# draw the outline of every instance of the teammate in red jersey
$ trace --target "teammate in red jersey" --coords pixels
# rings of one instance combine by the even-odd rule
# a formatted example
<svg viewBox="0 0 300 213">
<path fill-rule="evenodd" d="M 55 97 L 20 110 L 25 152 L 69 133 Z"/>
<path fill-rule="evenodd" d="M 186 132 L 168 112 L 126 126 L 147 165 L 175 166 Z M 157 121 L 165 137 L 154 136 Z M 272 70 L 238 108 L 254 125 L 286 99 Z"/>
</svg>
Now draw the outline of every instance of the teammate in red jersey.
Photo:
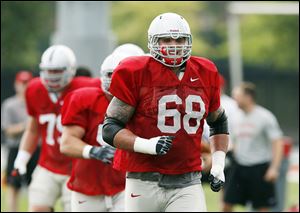
<svg viewBox="0 0 300 213">
<path fill-rule="evenodd" d="M 151 56 L 130 57 L 122 61 L 116 69 L 113 75 L 110 91 L 114 96 L 108 107 L 103 129 L 103 137 L 106 142 L 120 149 L 116 153 L 114 161 L 114 168 L 127 172 L 125 195 L 125 211 L 206 211 L 206 204 L 200 179 L 201 175 L 200 142 L 205 118 L 210 126 L 211 144 L 212 151 L 211 188 L 215 191 L 219 191 L 225 180 L 223 171 L 228 142 L 228 135 L 227 118 L 224 111 L 220 105 L 220 88 L 217 69 L 213 63 L 207 59 L 191 56 L 192 39 L 189 26 L 185 19 L 178 14 L 170 13 L 158 15 L 152 22 L 148 31 L 148 45 Z"/>
<path fill-rule="evenodd" d="M 65 102 L 62 111 L 62 123 L 64 127 L 62 135 L 62 142 L 60 146 L 61 152 L 69 156 L 78 158 L 73 161 L 71 178 L 68 182 L 68 188 L 72 190 L 71 201 L 71 208 L 72 212 L 91 212 L 124 211 L 124 201 L 125 173 L 116 170 L 112 168 L 111 162 L 115 152 L 115 148 L 105 143 L 102 138 L 102 127 L 107 107 L 112 96 L 108 91 L 110 84 L 113 71 L 120 61 L 125 57 L 132 55 L 140 55 L 144 53 L 140 48 L 132 44 L 127 44 L 120 47 L 125 48 L 125 52 L 121 52 L 115 51 L 104 60 L 100 71 L 102 84 L 102 88 L 85 88 L 79 89 L 71 93 L 65 98 Z"/>
<path fill-rule="evenodd" d="M 26 173 L 26 165 L 32 154 L 36 148 L 40 137 L 42 141 L 42 146 L 38 165 L 33 174 L 32 181 L 29 187 L 29 211 L 51 211 L 60 196 L 66 212 L 70 210 L 70 192 L 66 186 L 66 182 L 69 177 L 71 170 L 71 158 L 67 157 L 60 153 L 59 148 L 60 138 L 62 130 L 61 119 L 61 108 L 63 104 L 65 96 L 70 92 L 81 87 L 99 87 L 101 80 L 84 77 L 73 78 L 76 67 L 76 59 L 72 50 L 66 46 L 60 45 L 55 45 L 48 48 L 42 55 L 40 66 L 40 78 L 33 79 L 28 86 L 26 92 L 26 100 L 27 110 L 30 117 L 25 131 L 22 137 L 17 157 L 13 166 L 21 176 Z"/>
</svg>

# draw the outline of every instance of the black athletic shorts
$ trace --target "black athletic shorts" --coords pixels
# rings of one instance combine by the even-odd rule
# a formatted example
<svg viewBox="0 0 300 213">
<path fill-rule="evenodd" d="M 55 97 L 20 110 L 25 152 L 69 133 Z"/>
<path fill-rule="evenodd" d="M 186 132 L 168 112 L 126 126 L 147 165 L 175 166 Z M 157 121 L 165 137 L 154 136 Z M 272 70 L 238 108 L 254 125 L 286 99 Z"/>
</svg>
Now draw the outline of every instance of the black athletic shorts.
<svg viewBox="0 0 300 213">
<path fill-rule="evenodd" d="M 266 182 L 263 178 L 269 166 L 269 162 L 257 165 L 251 166 L 242 166 L 237 164 L 233 167 L 231 172 L 227 178 L 231 181 L 227 181 L 227 185 L 224 191 L 224 199 L 225 203 L 234 204 L 238 204 L 245 205 L 248 201 L 251 202 L 254 209 L 265 207 L 271 207 L 276 204 L 275 187 L 274 183 Z"/>
</svg>

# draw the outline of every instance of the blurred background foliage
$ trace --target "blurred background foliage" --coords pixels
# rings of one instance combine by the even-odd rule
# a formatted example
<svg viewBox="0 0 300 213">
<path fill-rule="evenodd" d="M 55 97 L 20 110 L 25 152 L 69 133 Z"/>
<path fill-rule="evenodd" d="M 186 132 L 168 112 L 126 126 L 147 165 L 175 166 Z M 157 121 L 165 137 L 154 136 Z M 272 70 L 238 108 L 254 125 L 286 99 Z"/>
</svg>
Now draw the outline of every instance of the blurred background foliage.
<svg viewBox="0 0 300 213">
<path fill-rule="evenodd" d="M 168 11 L 179 13 L 189 22 L 193 36 L 193 54 L 200 56 L 207 57 L 213 60 L 228 60 L 227 32 L 226 17 L 227 19 L 226 8 L 228 2 L 173 1 L 149 1 L 145 2 L 123 1 L 111 2 L 111 22 L 113 31 L 116 35 L 118 40 L 118 44 L 126 42 L 133 42 L 147 50 L 147 30 L 152 19 L 159 14 Z M 40 56 L 49 44 L 49 39 L 55 29 L 55 2 L 37 2 L 29 1 L 25 2 L 13 1 L 1 1 L 1 72 L 9 72 L 21 69 L 36 69 L 40 59 Z M 246 15 L 240 19 L 243 60 L 245 65 L 267 66 L 269 70 L 273 70 L 285 72 L 299 72 L 299 23 L 298 16 L 274 15 Z"/>
<path fill-rule="evenodd" d="M 299 16 L 277 15 L 249 15 L 241 18 L 241 24 L 242 45 L 244 64 L 257 64 L 263 66 L 267 65 L 272 69 L 280 71 L 299 71 Z"/>
<path fill-rule="evenodd" d="M 15 70 L 24 69 L 34 70 L 39 63 L 41 54 L 44 49 L 46 49 L 49 43 L 49 37 L 54 29 L 54 12 L 55 6 L 54 2 L 35 2 L 31 1 L 25 2 L 20 2 L 16 1 L 6 2 L 1 2 L 1 72 L 10 72 Z"/>
<path fill-rule="evenodd" d="M 118 38 L 120 44 L 126 42 L 133 41 L 140 45 L 146 50 L 147 48 L 147 31 L 149 24 L 155 15 L 168 11 L 172 11 L 181 14 L 189 22 L 193 36 L 193 54 L 210 58 L 214 60 L 228 60 L 227 26 L 226 21 L 227 16 L 226 9 L 228 2 L 199 2 L 195 1 L 187 2 L 160 2 L 113 2 L 112 9 L 112 27 Z M 298 16 L 268 15 L 247 15 L 240 18 L 242 49 L 244 64 L 263 66 L 267 66 L 269 70 L 299 72 L 299 23 Z"/>
</svg>

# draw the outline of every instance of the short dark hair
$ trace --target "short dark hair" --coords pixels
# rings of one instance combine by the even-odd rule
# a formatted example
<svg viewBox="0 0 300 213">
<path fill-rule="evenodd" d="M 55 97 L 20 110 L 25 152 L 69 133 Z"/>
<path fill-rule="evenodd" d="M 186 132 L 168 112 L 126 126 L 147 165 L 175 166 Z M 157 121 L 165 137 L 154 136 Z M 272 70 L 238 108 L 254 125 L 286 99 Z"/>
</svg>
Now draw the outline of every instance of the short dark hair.
<svg viewBox="0 0 300 213">
<path fill-rule="evenodd" d="M 256 87 L 254 83 L 250 82 L 245 82 L 241 83 L 240 87 L 246 95 L 249 95 L 255 102 L 256 98 Z"/>
<path fill-rule="evenodd" d="M 78 66 L 80 67 L 77 67 L 76 71 L 75 76 L 83 76 L 92 77 L 92 73 L 91 72 L 88 68 L 83 66 Z"/>
</svg>

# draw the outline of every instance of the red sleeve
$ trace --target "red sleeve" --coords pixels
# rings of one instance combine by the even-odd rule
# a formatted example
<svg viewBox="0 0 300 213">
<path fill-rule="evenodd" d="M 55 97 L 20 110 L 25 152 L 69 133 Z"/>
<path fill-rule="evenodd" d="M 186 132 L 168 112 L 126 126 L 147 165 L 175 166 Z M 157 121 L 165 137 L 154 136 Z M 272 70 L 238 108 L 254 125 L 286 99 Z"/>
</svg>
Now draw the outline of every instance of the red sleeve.
<svg viewBox="0 0 300 213">
<path fill-rule="evenodd" d="M 30 95 L 29 88 L 28 86 L 25 92 L 25 94 L 26 106 L 27 112 L 29 115 L 34 117 L 35 115 L 32 104 L 31 104 L 32 102 L 30 98 L 31 97 L 33 96 Z"/>
<path fill-rule="evenodd" d="M 220 106 L 220 88 L 219 77 L 218 72 L 216 67 L 214 65 L 214 72 L 212 72 L 211 83 L 212 81 L 211 90 L 211 97 L 210 101 L 209 112 L 212 112 L 217 110 Z"/>
<path fill-rule="evenodd" d="M 87 121 L 88 117 L 87 112 L 88 114 L 88 110 L 85 110 L 85 109 L 82 103 L 86 103 L 88 101 L 86 100 L 82 100 L 85 98 L 81 94 L 76 91 L 72 91 L 74 92 L 71 92 L 65 97 L 63 106 L 62 107 L 61 112 L 62 116 L 62 120 L 61 121 L 63 125 L 78 125 L 85 129 L 86 129 L 87 125 Z"/>
<path fill-rule="evenodd" d="M 134 107 L 137 105 L 138 94 L 137 89 L 138 85 L 137 84 L 138 81 L 135 79 L 138 79 L 136 75 L 138 70 L 134 68 L 134 59 L 126 59 L 119 64 L 114 72 L 112 77 L 112 81 L 109 89 L 112 94 L 119 99 L 124 102 Z"/>
<path fill-rule="evenodd" d="M 34 79 L 30 81 L 26 89 L 25 93 L 25 97 L 26 107 L 27 111 L 30 116 L 36 117 L 37 112 L 36 111 L 36 107 L 35 109 L 36 104 L 41 102 L 41 100 L 37 100 L 36 97 L 37 97 L 36 93 L 38 92 L 42 92 L 43 88 L 41 81 L 40 83 L 40 78 L 34 78 Z"/>
</svg>

